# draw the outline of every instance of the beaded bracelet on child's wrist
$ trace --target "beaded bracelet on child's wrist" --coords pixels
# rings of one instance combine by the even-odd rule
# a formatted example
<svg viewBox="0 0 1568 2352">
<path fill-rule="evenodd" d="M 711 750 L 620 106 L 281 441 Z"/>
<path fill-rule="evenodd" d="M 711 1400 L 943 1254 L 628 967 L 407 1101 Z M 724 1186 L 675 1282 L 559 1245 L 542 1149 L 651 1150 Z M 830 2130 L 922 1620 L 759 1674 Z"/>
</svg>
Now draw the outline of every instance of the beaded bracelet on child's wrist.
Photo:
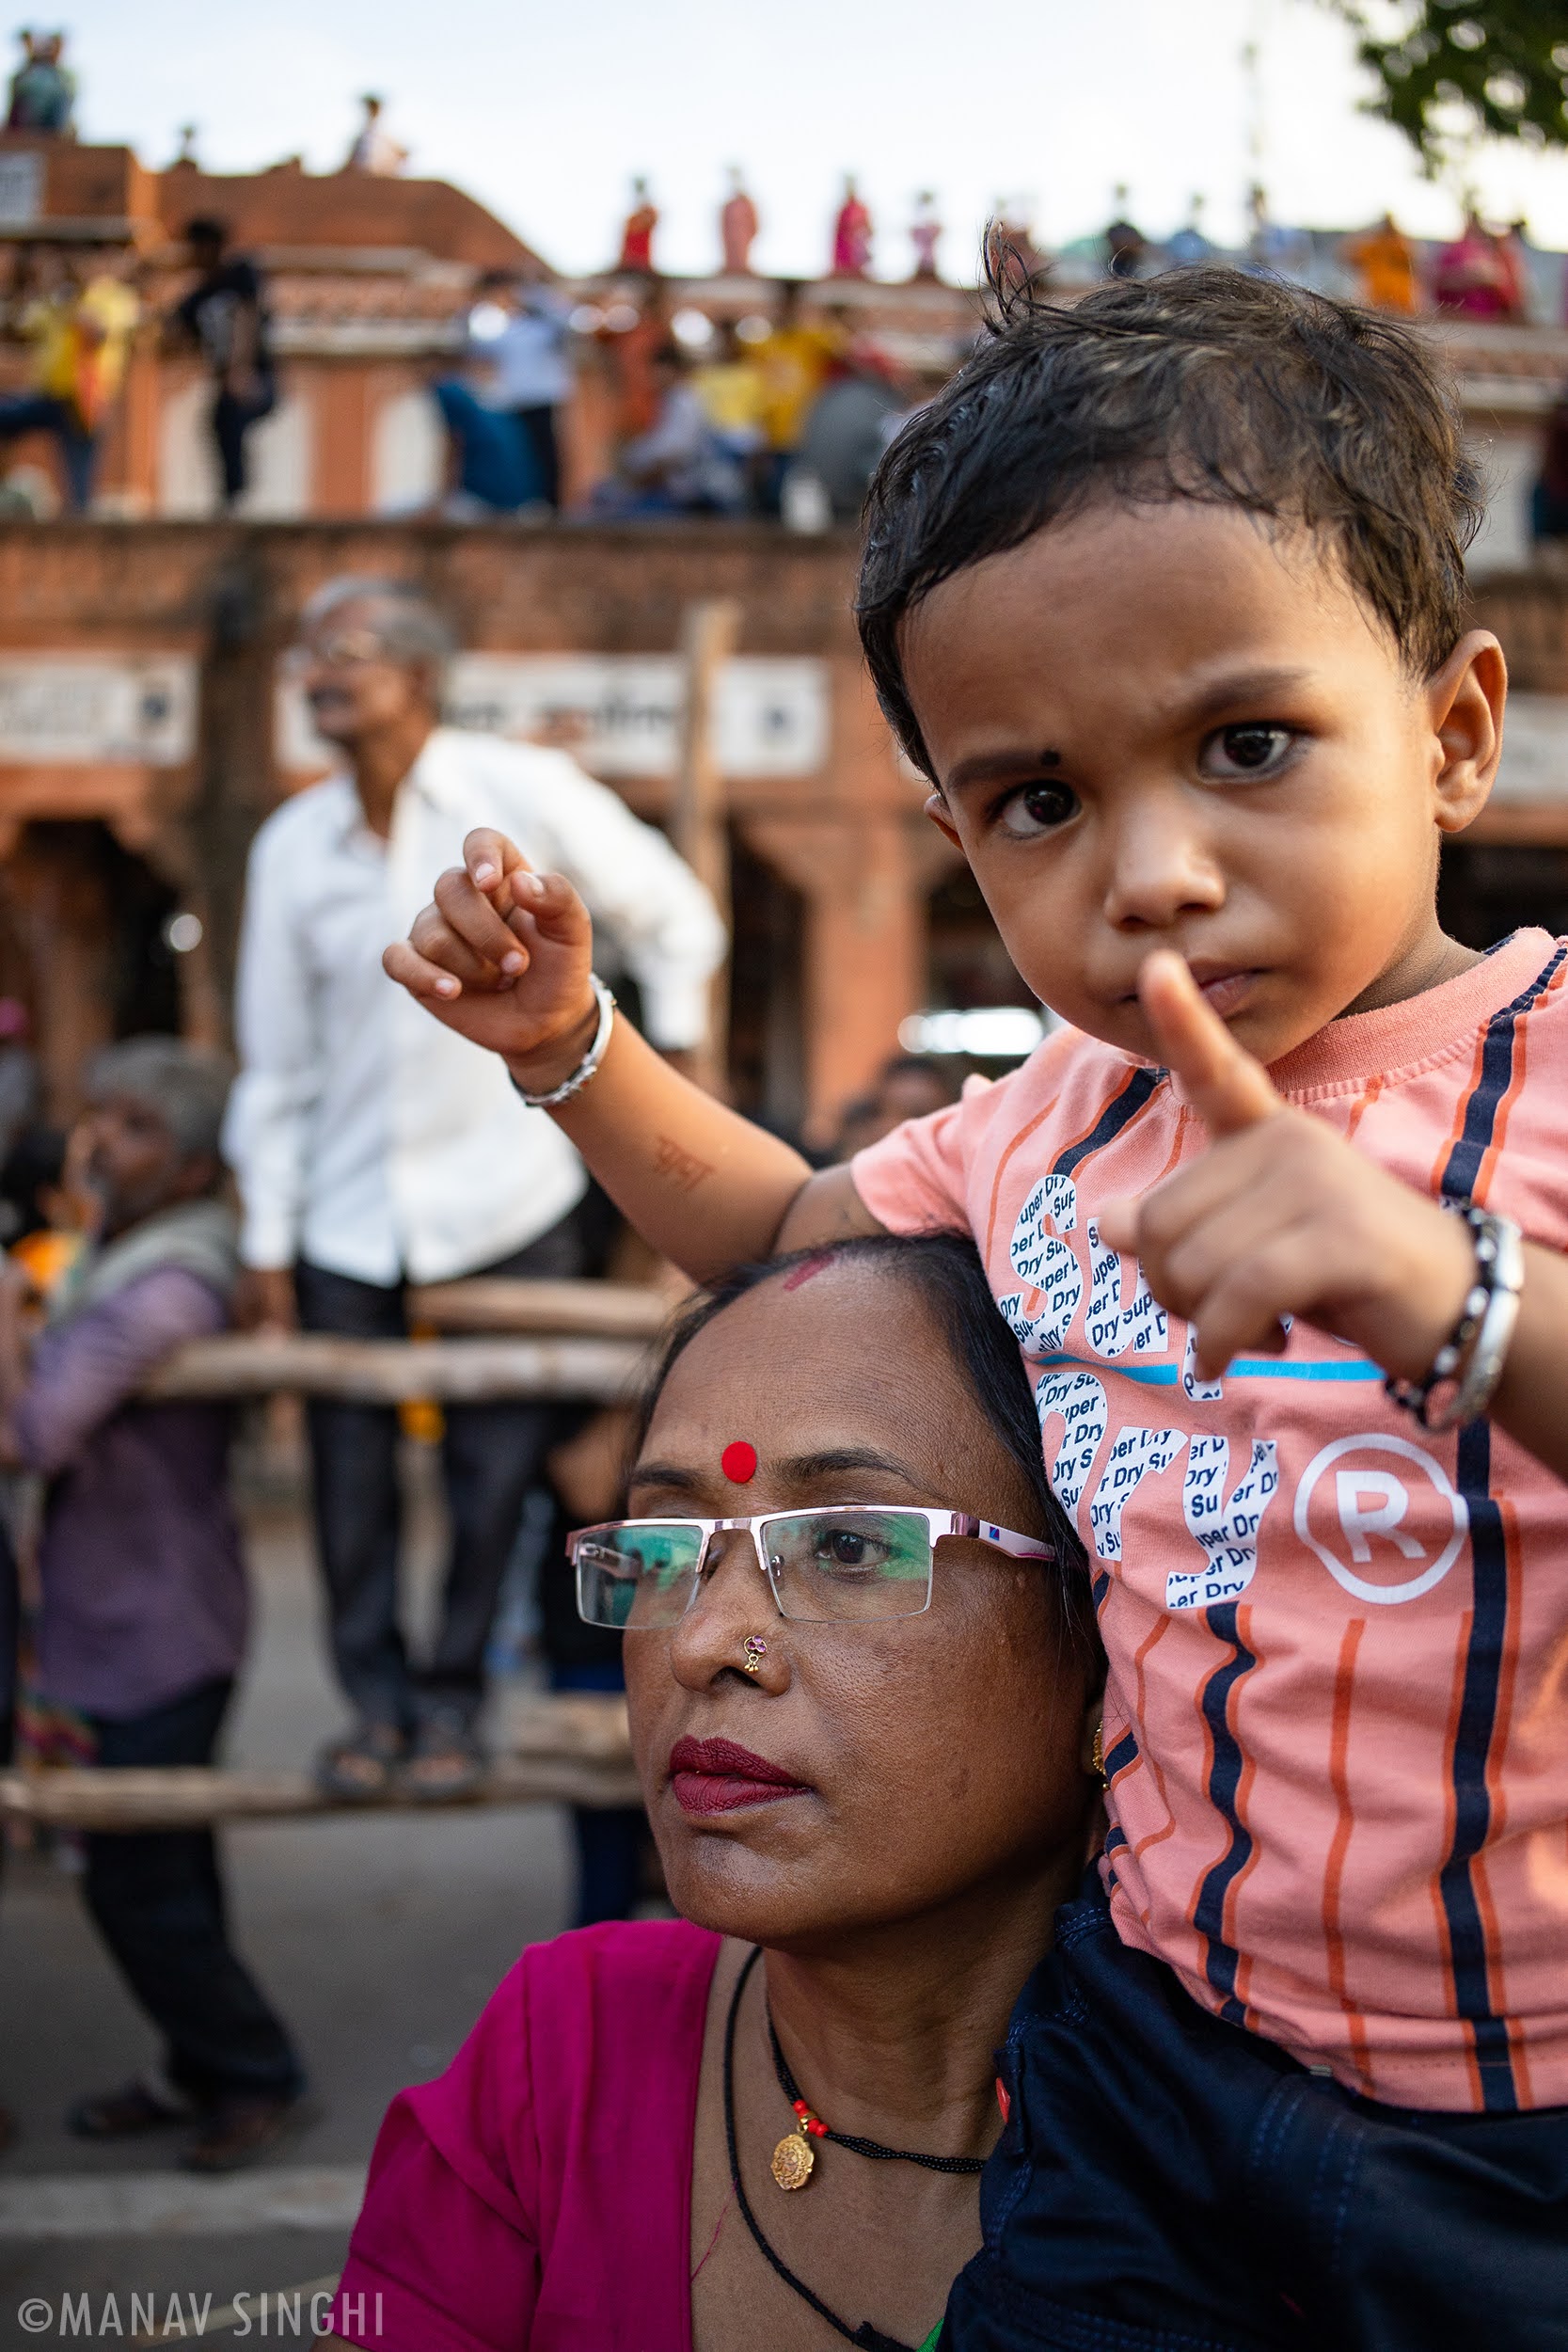
<svg viewBox="0 0 1568 2352">
<path fill-rule="evenodd" d="M 1437 1433 L 1466 1425 L 1483 1415 L 1499 1383 L 1517 1319 L 1524 1269 L 1522 1235 L 1517 1224 L 1469 1203 L 1450 1204 L 1469 1227 L 1475 1246 L 1476 1276 L 1457 1321 L 1423 1379 L 1414 1382 L 1388 1375 L 1384 1386 L 1391 1398 L 1414 1415 L 1425 1429 Z M 1434 1408 L 1433 1393 L 1453 1382 L 1452 1394 Z"/>
</svg>

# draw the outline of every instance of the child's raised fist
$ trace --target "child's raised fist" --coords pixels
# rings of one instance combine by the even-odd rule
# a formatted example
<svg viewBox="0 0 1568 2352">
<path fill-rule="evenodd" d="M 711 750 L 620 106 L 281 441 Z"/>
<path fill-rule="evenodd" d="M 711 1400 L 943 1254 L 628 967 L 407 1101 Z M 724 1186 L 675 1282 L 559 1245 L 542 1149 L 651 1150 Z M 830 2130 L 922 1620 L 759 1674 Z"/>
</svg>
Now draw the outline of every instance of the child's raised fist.
<svg viewBox="0 0 1568 2352">
<path fill-rule="evenodd" d="M 590 983 L 593 930 L 586 907 L 564 876 L 536 874 L 515 845 L 499 833 L 481 828 L 465 837 L 463 866 L 446 869 L 436 883 L 434 901 L 418 915 L 407 938 L 387 947 L 383 968 L 436 1017 L 475 1043 L 502 1055 L 515 1078 L 531 1091 L 546 1091 L 571 1073 L 592 1041 L 599 1014 Z"/>
</svg>

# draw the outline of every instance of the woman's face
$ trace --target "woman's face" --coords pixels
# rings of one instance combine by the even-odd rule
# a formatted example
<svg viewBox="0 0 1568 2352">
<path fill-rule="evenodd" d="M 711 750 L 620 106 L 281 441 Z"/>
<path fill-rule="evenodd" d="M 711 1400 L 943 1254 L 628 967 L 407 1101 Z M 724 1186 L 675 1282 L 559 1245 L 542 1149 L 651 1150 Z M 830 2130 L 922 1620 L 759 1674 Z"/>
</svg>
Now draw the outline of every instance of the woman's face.
<svg viewBox="0 0 1568 2352">
<path fill-rule="evenodd" d="M 688 1918 L 757 1942 L 798 1946 L 931 1913 L 999 1885 L 1045 1877 L 1083 1829 L 1088 1793 L 1084 1758 L 1088 1675 L 1064 1645 L 1051 1598 L 1052 1565 L 1013 1561 L 975 1540 L 940 1541 L 929 1610 L 912 1616 L 823 1624 L 780 1618 L 751 1539 L 740 1532 L 718 1537 L 698 1597 L 676 1627 L 627 1632 L 624 1649 L 633 1742 L 673 1900 Z M 630 1514 L 718 1517 L 850 1502 L 956 1508 L 1029 1533 L 1037 1523 L 1027 1484 L 980 1408 L 914 1288 L 885 1266 L 828 1261 L 765 1282 L 718 1316 L 677 1359 L 657 1407 L 630 1487 Z M 714 1782 L 670 1766 L 681 1740 L 730 1742 L 788 1778 L 776 1793 L 713 1811 Z M 737 1442 L 755 1448 L 756 1474 L 741 1485 L 727 1477 L 721 1459 Z M 744 1670 L 748 1635 L 766 1642 L 755 1674 Z"/>
</svg>

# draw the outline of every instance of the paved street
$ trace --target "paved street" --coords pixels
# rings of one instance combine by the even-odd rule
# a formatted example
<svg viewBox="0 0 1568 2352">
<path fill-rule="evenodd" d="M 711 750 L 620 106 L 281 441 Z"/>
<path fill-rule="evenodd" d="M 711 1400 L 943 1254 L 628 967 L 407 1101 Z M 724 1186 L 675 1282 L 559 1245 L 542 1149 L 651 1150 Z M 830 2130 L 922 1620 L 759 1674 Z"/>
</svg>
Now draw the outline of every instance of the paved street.
<svg viewBox="0 0 1568 2352">
<path fill-rule="evenodd" d="M 105 2151 L 69 2137 L 60 2120 L 71 2096 L 116 2083 L 151 2058 L 154 2045 L 97 1944 L 71 1876 L 55 1858 L 11 1857 L 0 1899 L 0 2097 L 20 2122 L 19 2140 L 0 2161 L 0 2346 L 54 2343 L 69 2332 L 133 2340 L 148 2324 L 178 2342 L 168 2298 L 178 2295 L 183 2331 L 231 2343 L 261 2332 L 261 2293 L 269 2295 L 267 2338 L 309 2342 L 308 2301 L 277 2307 L 272 2296 L 335 2277 L 356 2205 L 359 2183 L 386 2102 L 400 2086 L 440 2070 L 520 1946 L 564 1924 L 568 1877 L 565 1823 L 554 1809 L 515 1809 L 244 1826 L 225 1834 L 238 1944 L 297 2035 L 310 2070 L 315 2117 L 257 2172 L 218 2183 L 192 2183 L 173 2168 L 174 2140 Z M 296 1766 L 341 1720 L 319 1651 L 311 1570 L 298 1509 L 276 1498 L 246 1512 L 259 1610 L 251 1669 L 229 1744 L 235 1762 Z M 417 1515 L 412 1572 L 416 1601 L 428 1589 L 438 1528 L 428 1506 Z M 251 2297 L 226 2334 L 216 2329 L 240 2293 Z"/>
</svg>

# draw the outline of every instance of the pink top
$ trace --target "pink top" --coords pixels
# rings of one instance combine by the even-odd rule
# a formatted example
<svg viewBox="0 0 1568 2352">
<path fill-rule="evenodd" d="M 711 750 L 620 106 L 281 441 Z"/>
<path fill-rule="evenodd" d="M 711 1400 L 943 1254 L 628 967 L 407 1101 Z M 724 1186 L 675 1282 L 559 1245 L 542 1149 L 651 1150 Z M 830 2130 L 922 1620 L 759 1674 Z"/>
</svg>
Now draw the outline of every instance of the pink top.
<svg viewBox="0 0 1568 2352">
<path fill-rule="evenodd" d="M 1568 2103 L 1568 1755 L 1561 1707 L 1568 1656 L 1568 1489 L 1499 1428 L 1433 1435 L 1388 1401 L 1377 1365 L 1300 1323 L 1282 1357 L 1239 1358 L 1214 1381 L 1196 1378 L 1186 1325 L 1156 1305 L 1135 1263 L 1102 1245 L 1095 1219 L 1104 1200 L 1143 1191 L 1205 1149 L 1203 1131 L 1162 1073 L 1068 1031 L 999 1083 L 874 1145 L 852 1164 L 860 1198 L 892 1230 L 968 1229 L 1031 1366 L 1051 1481 L 1085 1543 L 1108 1667 L 1103 1728 L 1111 1820 L 1104 1867 L 1119 1934 L 1173 1966 L 1192 1996 L 1383 2101 L 1433 2108 L 1503 2110 Z M 1568 1248 L 1568 945 L 1525 930 L 1460 977 L 1403 1003 L 1334 1022 L 1273 1070 L 1280 1090 L 1420 1192 L 1489 1203 L 1554 1249 Z"/>
<path fill-rule="evenodd" d="M 504 1979 L 446 2074 L 394 2098 L 377 2138 L 365 2199 L 332 2314 L 331 2333 L 382 2352 L 690 2352 L 690 2193 L 697 2090 L 709 1986 L 721 1939 L 682 1921 L 597 1925 L 529 1948 Z"/>
</svg>

